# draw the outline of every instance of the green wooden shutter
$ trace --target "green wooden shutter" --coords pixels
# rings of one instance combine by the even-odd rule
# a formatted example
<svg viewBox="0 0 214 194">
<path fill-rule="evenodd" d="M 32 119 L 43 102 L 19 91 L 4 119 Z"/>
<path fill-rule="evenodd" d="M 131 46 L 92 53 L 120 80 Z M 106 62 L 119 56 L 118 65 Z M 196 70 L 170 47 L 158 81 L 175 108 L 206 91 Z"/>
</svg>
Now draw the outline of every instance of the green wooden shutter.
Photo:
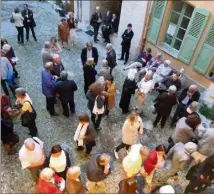
<svg viewBox="0 0 214 194">
<path fill-rule="evenodd" d="M 190 60 L 191 60 L 192 56 L 200 38 L 206 24 L 210 13 L 208 10 L 201 9 L 199 8 L 195 8 L 193 13 L 189 24 L 183 41 L 179 52 L 178 58 L 182 61 L 188 64 L 189 64 Z"/>
<path fill-rule="evenodd" d="M 159 0 L 155 1 L 153 6 L 152 17 L 151 19 L 149 28 L 147 37 L 148 41 L 154 44 L 156 44 L 158 37 L 158 36 L 160 29 L 162 23 L 163 17 L 167 3 L 167 1 L 163 0 Z"/>
<path fill-rule="evenodd" d="M 214 21 L 213 21 L 211 26 L 206 37 L 204 42 L 200 50 L 195 63 L 194 65 L 194 69 L 201 73 L 205 74 L 214 56 Z"/>
</svg>

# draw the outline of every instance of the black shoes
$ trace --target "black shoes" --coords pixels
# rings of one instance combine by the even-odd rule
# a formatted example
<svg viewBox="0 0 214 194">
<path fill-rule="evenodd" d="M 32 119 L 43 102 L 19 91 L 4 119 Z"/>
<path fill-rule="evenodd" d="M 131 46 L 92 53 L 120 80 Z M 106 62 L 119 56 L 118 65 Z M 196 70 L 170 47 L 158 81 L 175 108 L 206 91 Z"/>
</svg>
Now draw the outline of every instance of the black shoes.
<svg viewBox="0 0 214 194">
<path fill-rule="evenodd" d="M 120 60 L 120 61 L 125 59 L 122 58 L 117 59 Z"/>
<path fill-rule="evenodd" d="M 59 116 L 59 114 L 55 112 L 51 114 L 50 112 L 51 116 Z"/>
</svg>

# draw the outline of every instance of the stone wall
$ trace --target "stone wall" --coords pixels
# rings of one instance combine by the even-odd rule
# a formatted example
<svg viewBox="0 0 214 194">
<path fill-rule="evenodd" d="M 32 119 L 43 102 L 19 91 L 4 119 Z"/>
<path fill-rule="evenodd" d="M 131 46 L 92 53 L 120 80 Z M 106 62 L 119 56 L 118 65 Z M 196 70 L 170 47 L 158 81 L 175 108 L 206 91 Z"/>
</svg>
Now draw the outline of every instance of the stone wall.
<svg viewBox="0 0 214 194">
<path fill-rule="evenodd" d="M 138 55 L 140 48 L 141 41 L 143 33 L 147 7 L 148 1 L 123 1 L 121 10 L 119 27 L 118 36 L 112 38 L 112 42 L 114 46 L 117 50 L 121 48 L 121 36 L 124 31 L 127 27 L 128 22 L 129 23 L 132 23 L 134 34 L 134 38 L 133 36 L 130 52 L 130 59 L 132 59 L 136 57 Z"/>
</svg>

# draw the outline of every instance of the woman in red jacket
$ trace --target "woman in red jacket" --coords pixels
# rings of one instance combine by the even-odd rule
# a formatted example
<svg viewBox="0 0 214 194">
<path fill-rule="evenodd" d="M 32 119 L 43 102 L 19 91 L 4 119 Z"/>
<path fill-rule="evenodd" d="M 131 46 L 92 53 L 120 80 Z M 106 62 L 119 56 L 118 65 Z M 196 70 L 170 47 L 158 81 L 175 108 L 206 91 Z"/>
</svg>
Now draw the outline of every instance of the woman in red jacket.
<svg viewBox="0 0 214 194">
<path fill-rule="evenodd" d="M 143 168 L 142 168 L 140 173 L 141 173 L 145 180 L 145 184 L 144 191 L 146 193 L 151 191 L 152 187 L 152 183 L 153 177 L 155 170 L 163 167 L 165 160 L 165 147 L 162 145 L 160 145 L 156 147 L 155 150 L 151 151 L 148 157 L 144 162 L 144 164 Z"/>
<path fill-rule="evenodd" d="M 38 193 L 43 194 L 56 193 L 61 194 L 65 187 L 65 180 L 57 175 L 51 168 L 45 168 L 41 171 L 40 176 L 37 185 L 37 191 Z"/>
</svg>

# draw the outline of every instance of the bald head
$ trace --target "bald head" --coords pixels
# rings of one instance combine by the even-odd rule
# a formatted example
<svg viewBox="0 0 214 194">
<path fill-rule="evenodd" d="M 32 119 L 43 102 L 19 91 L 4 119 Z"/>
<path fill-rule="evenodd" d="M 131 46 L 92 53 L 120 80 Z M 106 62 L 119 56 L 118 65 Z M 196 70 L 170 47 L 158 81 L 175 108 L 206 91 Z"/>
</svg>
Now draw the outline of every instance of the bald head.
<svg viewBox="0 0 214 194">
<path fill-rule="evenodd" d="M 29 151 L 33 151 L 35 147 L 35 143 L 33 139 L 31 138 L 27 138 L 24 142 L 24 144 L 27 150 L 28 149 Z"/>
<path fill-rule="evenodd" d="M 53 66 L 53 62 L 48 62 L 45 64 L 45 68 L 47 71 L 51 71 L 51 70 Z"/>
</svg>

